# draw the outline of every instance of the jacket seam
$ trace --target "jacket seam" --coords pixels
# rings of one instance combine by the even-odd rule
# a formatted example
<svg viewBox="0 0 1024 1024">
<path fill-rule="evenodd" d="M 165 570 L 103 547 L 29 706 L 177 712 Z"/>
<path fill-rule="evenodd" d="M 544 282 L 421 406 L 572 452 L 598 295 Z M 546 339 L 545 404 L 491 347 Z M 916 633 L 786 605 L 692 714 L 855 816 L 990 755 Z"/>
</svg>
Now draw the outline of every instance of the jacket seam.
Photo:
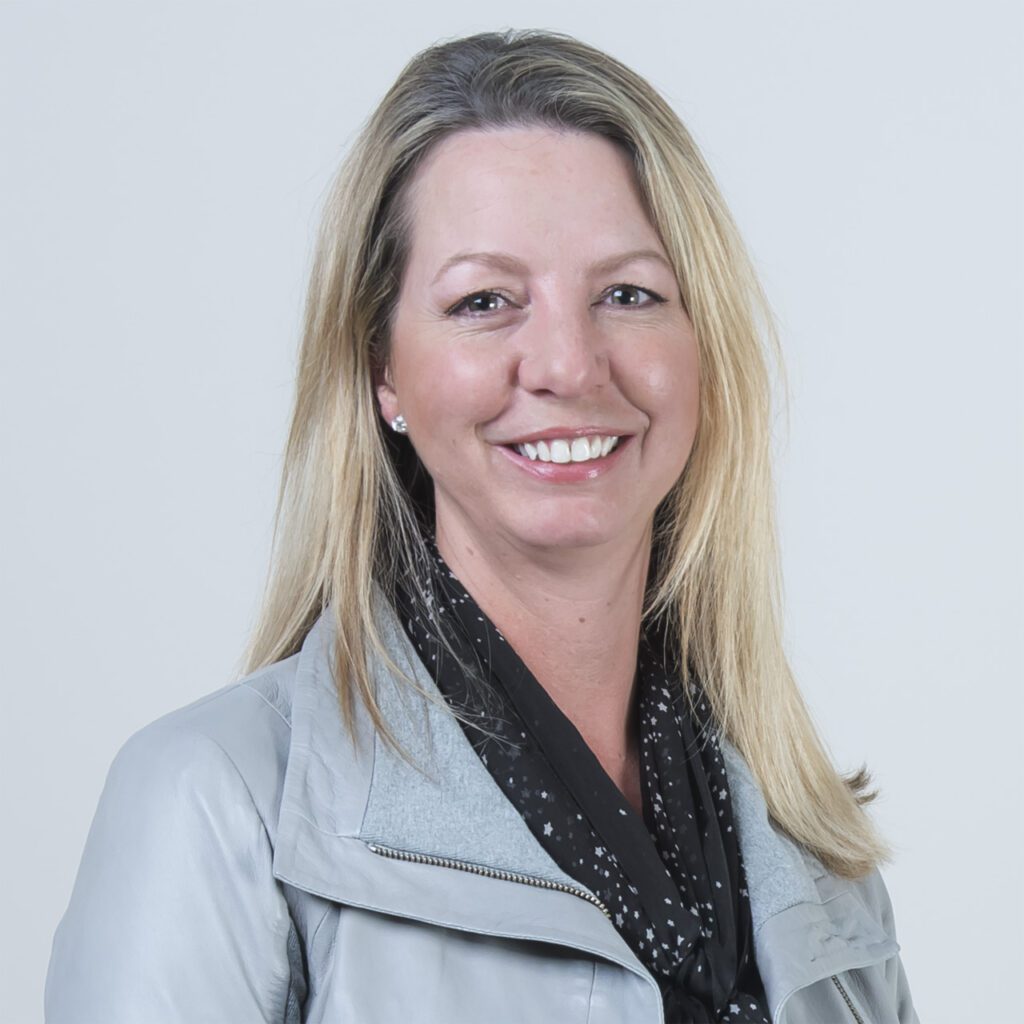
<svg viewBox="0 0 1024 1024">
<path fill-rule="evenodd" d="M 311 954 L 321 928 L 329 916 L 331 911 L 331 906 L 325 909 L 323 914 L 314 929 L 311 936 L 309 946 Z"/>
<path fill-rule="evenodd" d="M 592 975 L 587 1010 L 587 1016 L 585 1024 L 591 1024 L 593 1008 L 594 994 L 596 986 L 596 982 L 598 963 L 595 959 L 592 965 Z"/>
<path fill-rule="evenodd" d="M 367 798 L 364 804 L 360 819 L 357 836 L 363 837 L 365 832 L 365 825 L 369 809 L 370 801 L 369 796 L 372 791 L 378 765 L 378 744 L 380 741 L 379 730 L 374 729 L 371 750 L 372 763 L 370 769 L 370 778 L 367 790 Z"/>
<path fill-rule="evenodd" d="M 219 741 L 205 733 L 196 733 L 208 741 L 219 750 L 236 774 L 246 793 L 263 831 L 272 857 L 275 845 L 265 820 L 254 797 L 251 789 L 243 774 L 235 761 Z M 287 903 L 282 894 L 286 909 L 290 929 L 295 931 L 298 936 L 298 930 Z"/>
<path fill-rule="evenodd" d="M 259 820 L 271 851 L 275 848 L 265 820 L 257 804 L 247 780 L 232 757 L 219 741 L 205 733 L 196 733 L 206 739 L 218 749 L 231 766 L 240 781 Z"/>
<path fill-rule="evenodd" d="M 219 741 L 205 733 L 195 733 L 207 740 L 219 751 L 230 765 L 241 783 L 247 795 L 263 831 L 270 851 L 273 857 L 274 844 L 265 820 L 256 802 L 248 782 L 235 761 Z M 283 893 L 280 893 L 285 908 L 285 912 L 288 922 L 288 932 L 284 937 L 286 948 L 290 937 L 294 936 L 296 943 L 301 943 L 301 935 Z M 288 955 L 289 973 L 285 996 L 284 1013 L 287 1014 L 289 996 L 293 990 L 293 978 L 291 970 L 291 957 Z"/>
<path fill-rule="evenodd" d="M 240 683 L 239 685 L 243 687 L 248 692 L 256 697 L 268 707 L 271 711 L 277 715 L 289 730 L 289 733 L 292 728 L 291 723 L 284 715 L 279 708 L 268 699 L 264 694 L 257 690 L 248 683 Z"/>
</svg>

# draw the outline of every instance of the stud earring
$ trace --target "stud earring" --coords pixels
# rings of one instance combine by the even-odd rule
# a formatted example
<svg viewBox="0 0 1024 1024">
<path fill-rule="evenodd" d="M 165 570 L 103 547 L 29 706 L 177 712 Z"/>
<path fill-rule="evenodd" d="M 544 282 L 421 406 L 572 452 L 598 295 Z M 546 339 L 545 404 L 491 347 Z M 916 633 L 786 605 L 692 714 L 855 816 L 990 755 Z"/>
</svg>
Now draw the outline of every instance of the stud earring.
<svg viewBox="0 0 1024 1024">
<path fill-rule="evenodd" d="M 396 433 L 405 434 L 408 432 L 408 426 L 404 417 L 400 414 L 391 421 L 390 426 Z"/>
</svg>

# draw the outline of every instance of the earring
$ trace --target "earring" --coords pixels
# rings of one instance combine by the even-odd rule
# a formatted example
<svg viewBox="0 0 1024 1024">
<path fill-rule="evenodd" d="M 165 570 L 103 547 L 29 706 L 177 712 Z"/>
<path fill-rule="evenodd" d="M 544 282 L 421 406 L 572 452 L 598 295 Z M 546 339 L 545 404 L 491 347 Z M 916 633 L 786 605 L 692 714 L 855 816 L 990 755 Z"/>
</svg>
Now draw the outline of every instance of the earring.
<svg viewBox="0 0 1024 1024">
<path fill-rule="evenodd" d="M 408 426 L 404 417 L 400 414 L 391 421 L 390 427 L 397 433 L 405 435 L 408 431 Z"/>
</svg>

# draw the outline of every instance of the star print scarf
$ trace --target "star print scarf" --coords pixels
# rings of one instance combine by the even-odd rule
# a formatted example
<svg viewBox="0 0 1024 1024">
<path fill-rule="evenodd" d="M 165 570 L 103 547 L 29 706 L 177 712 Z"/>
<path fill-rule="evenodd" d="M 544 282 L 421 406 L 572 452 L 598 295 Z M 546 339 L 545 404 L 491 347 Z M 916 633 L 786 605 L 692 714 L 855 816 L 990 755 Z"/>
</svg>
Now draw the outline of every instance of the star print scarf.
<svg viewBox="0 0 1024 1024">
<path fill-rule="evenodd" d="M 734 825 L 725 770 L 708 704 L 697 695 L 694 716 L 679 683 L 654 653 L 662 648 L 655 638 L 641 635 L 637 677 L 643 817 L 631 807 L 578 732 L 449 569 L 431 537 L 428 544 L 432 560 L 427 579 L 399 582 L 394 601 L 406 632 L 448 703 L 476 723 L 459 722 L 491 775 L 556 864 L 601 899 L 619 933 L 661 986 L 666 1024 L 769 1021 L 766 999 L 754 958 L 749 900 Z M 445 651 L 430 625 L 430 603 L 459 660 Z"/>
</svg>

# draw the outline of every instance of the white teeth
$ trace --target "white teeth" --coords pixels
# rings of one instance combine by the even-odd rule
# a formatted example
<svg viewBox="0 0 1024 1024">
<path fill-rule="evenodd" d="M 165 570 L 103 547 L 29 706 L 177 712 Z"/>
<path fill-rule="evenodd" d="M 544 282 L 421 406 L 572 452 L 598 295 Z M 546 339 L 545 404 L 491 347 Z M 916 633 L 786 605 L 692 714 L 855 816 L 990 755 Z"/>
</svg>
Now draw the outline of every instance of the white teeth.
<svg viewBox="0 0 1024 1024">
<path fill-rule="evenodd" d="M 590 444 L 588 438 L 577 438 L 572 441 L 571 450 L 572 461 L 577 462 L 589 460 L 591 456 L 590 449 Z"/>
<path fill-rule="evenodd" d="M 594 436 L 522 443 L 514 446 L 519 454 L 534 461 L 552 462 L 562 464 L 588 461 L 606 456 L 616 447 L 620 439 L 618 436 Z"/>
<path fill-rule="evenodd" d="M 550 456 L 552 462 L 563 464 L 572 461 L 572 452 L 570 444 L 567 440 L 558 439 L 550 441 Z"/>
</svg>

